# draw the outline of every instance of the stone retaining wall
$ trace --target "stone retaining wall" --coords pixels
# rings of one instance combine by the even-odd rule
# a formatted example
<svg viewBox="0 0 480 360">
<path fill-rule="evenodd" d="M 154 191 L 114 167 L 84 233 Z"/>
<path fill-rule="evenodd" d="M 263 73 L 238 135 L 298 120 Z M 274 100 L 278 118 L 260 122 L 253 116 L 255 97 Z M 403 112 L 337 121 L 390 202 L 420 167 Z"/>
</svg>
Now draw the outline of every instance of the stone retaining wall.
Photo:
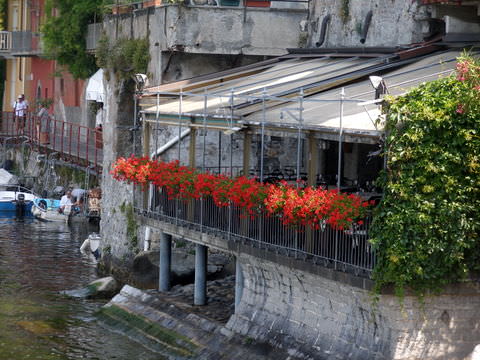
<svg viewBox="0 0 480 360">
<path fill-rule="evenodd" d="M 289 348 L 300 357 L 316 359 L 450 359 L 465 359 L 480 341 L 480 313 L 478 309 L 480 302 L 479 284 L 468 283 L 449 288 L 442 295 L 427 297 L 423 306 L 414 296 L 406 296 L 402 305 L 396 296 L 388 294 L 381 295 L 377 306 L 373 307 L 373 299 L 369 291 L 343 282 L 330 280 L 310 273 L 240 253 L 238 260 L 242 265 L 244 280 L 243 294 L 235 315 L 230 319 L 226 327 L 231 331 L 284 348 Z"/>
</svg>

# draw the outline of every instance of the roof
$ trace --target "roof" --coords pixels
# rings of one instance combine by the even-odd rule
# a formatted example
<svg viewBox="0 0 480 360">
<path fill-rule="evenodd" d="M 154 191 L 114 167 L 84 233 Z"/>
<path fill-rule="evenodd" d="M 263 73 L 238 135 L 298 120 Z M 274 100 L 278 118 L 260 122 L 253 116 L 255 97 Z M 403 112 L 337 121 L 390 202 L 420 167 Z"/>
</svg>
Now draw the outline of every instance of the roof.
<svg viewBox="0 0 480 360">
<path fill-rule="evenodd" d="M 291 131 L 299 128 L 325 134 L 338 134 L 340 128 L 347 134 L 378 138 L 382 133 L 382 125 L 375 122 L 380 114 L 378 102 L 374 104 L 375 92 L 367 76 L 378 75 L 382 77 L 390 95 L 401 95 L 411 87 L 448 75 L 453 71 L 459 51 L 442 51 L 431 54 L 404 59 L 393 54 L 384 54 L 373 57 L 352 55 L 337 57 L 331 54 L 312 57 L 284 57 L 210 77 L 164 85 L 146 90 L 140 104 L 147 119 L 170 125 L 207 126 L 211 128 L 256 127 L 263 125 L 270 128 Z M 345 90 L 345 97 L 341 99 L 340 88 Z"/>
</svg>

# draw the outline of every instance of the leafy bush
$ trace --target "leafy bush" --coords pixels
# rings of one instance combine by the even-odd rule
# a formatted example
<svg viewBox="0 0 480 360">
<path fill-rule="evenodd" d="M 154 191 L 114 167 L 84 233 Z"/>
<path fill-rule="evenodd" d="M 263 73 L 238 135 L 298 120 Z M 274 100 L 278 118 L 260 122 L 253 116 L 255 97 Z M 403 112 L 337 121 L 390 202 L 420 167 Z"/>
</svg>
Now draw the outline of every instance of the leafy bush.
<svg viewBox="0 0 480 360">
<path fill-rule="evenodd" d="M 68 66 L 68 69 L 75 78 L 87 78 L 93 74 L 96 70 L 95 56 L 86 52 L 86 42 L 85 38 L 87 31 L 87 25 L 94 22 L 95 14 L 101 17 L 103 5 L 102 0 L 46 0 L 46 9 L 47 19 L 41 30 L 43 37 L 44 50 L 48 57 L 55 59 L 59 64 Z"/>
<path fill-rule="evenodd" d="M 480 62 L 465 54 L 458 60 L 457 74 L 424 84 L 401 97 L 389 100 L 387 107 L 386 149 L 388 160 L 387 170 L 380 179 L 385 193 L 384 199 L 378 207 L 371 232 L 373 244 L 377 250 L 378 260 L 374 275 L 378 290 L 385 285 L 393 284 L 398 295 L 403 295 L 407 286 L 422 294 L 429 290 L 438 290 L 445 284 L 463 279 L 480 268 L 480 133 Z"/>
</svg>

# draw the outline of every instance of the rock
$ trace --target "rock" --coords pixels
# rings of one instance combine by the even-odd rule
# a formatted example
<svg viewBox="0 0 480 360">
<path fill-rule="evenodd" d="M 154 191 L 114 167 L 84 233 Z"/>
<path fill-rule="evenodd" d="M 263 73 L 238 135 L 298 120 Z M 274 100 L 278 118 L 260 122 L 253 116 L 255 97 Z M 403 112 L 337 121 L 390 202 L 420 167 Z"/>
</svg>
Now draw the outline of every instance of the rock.
<svg viewBox="0 0 480 360">
<path fill-rule="evenodd" d="M 110 298 L 118 292 L 119 288 L 119 284 L 113 277 L 109 276 L 93 281 L 83 288 L 79 289 L 63 291 L 62 294 L 72 297 L 83 298 Z"/>
</svg>

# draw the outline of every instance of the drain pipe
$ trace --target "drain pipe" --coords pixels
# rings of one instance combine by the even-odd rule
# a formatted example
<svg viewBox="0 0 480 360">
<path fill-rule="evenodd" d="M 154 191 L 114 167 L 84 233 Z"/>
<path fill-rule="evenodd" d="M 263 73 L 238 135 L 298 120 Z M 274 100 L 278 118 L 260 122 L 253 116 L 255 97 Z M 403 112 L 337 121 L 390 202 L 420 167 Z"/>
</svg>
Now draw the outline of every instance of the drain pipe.
<svg viewBox="0 0 480 360">
<path fill-rule="evenodd" d="M 323 18 L 322 22 L 319 39 L 317 43 L 316 41 L 316 47 L 321 47 L 324 42 L 326 37 L 327 27 L 330 21 L 332 15 L 328 14 Z"/>
<path fill-rule="evenodd" d="M 362 29 L 362 33 L 360 41 L 363 45 L 366 41 L 366 39 L 371 22 L 373 11 L 371 10 L 367 13 Z"/>
<path fill-rule="evenodd" d="M 177 136 L 170 140 L 162 146 L 157 149 L 156 151 L 151 154 L 150 158 L 155 158 L 159 156 L 176 144 L 182 139 L 188 135 L 190 134 L 190 129 L 187 129 L 181 133 L 180 136 Z"/>
<path fill-rule="evenodd" d="M 151 229 L 148 225 L 147 227 L 146 225 L 145 230 L 144 247 L 144 251 L 148 251 L 150 250 L 151 240 Z"/>
</svg>

